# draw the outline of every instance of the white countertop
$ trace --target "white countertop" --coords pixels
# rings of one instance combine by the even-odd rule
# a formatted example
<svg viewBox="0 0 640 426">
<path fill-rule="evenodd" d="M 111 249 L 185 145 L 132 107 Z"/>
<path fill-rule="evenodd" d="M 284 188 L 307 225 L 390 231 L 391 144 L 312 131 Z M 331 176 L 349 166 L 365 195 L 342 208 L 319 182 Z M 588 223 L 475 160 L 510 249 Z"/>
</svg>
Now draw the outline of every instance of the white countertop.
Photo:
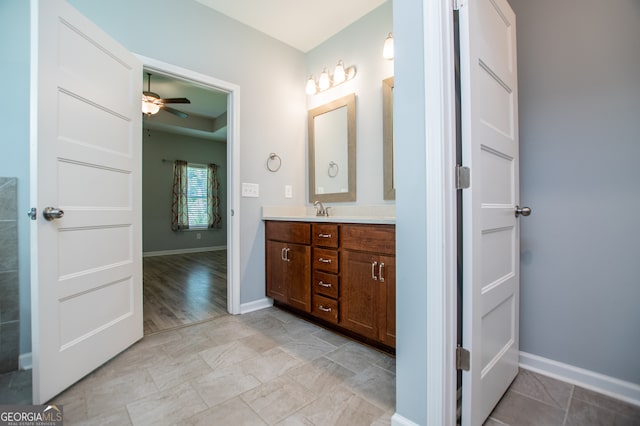
<svg viewBox="0 0 640 426">
<path fill-rule="evenodd" d="M 316 216 L 314 208 L 305 206 L 262 206 L 262 220 L 294 221 L 336 223 L 355 223 L 378 224 L 395 224 L 396 220 L 395 215 L 395 205 L 342 206 L 324 205 L 329 208 L 329 216 Z"/>
</svg>

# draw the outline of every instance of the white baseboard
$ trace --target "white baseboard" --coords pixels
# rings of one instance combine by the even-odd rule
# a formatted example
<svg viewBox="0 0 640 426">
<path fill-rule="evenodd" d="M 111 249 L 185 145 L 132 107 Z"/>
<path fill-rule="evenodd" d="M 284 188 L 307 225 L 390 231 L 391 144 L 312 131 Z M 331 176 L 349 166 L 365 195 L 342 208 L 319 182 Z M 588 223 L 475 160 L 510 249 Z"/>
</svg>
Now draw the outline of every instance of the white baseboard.
<svg viewBox="0 0 640 426">
<path fill-rule="evenodd" d="M 148 257 L 161 256 L 181 254 L 193 253 L 215 251 L 222 250 L 226 250 L 228 246 L 216 246 L 195 248 L 191 248 L 170 250 L 157 251 L 147 252 L 143 252 L 143 257 Z"/>
<path fill-rule="evenodd" d="M 240 314 L 243 314 L 263 309 L 273 306 L 273 299 L 269 298 L 265 298 L 258 300 L 242 304 L 241 303 L 240 310 Z"/>
<path fill-rule="evenodd" d="M 524 352 L 520 352 L 520 367 L 576 385 L 640 406 L 640 385 L 625 381 L 598 373 L 542 357 Z"/>
<path fill-rule="evenodd" d="M 400 415 L 399 415 L 396 411 L 391 418 L 391 425 L 394 426 L 419 426 L 419 425 Z"/>
<path fill-rule="evenodd" d="M 32 354 L 31 352 L 19 355 L 19 370 L 28 370 L 32 369 Z"/>
</svg>

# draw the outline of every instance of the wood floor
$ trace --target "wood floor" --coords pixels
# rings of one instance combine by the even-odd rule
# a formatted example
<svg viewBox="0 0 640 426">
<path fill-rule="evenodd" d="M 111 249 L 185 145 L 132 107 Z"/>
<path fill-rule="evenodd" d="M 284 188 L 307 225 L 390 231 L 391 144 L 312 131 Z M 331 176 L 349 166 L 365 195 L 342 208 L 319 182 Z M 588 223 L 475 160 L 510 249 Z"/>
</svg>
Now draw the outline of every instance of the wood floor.
<svg viewBox="0 0 640 426">
<path fill-rule="evenodd" d="M 146 335 L 211 319 L 227 313 L 227 250 L 214 251 L 165 256 L 145 257 L 143 261 L 143 294 L 144 334 Z"/>
</svg>

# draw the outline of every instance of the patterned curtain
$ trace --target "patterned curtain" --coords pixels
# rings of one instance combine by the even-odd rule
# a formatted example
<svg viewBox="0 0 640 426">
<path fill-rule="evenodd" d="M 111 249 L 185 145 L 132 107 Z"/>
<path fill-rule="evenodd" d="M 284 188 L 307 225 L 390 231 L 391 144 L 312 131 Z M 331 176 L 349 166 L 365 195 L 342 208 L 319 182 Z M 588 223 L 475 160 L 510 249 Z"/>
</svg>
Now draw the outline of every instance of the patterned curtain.
<svg viewBox="0 0 640 426">
<path fill-rule="evenodd" d="M 207 204 L 208 228 L 220 228 L 222 224 L 222 218 L 220 214 L 220 207 L 219 186 L 220 186 L 217 175 L 218 166 L 215 164 L 208 164 L 207 169 Z"/>
<path fill-rule="evenodd" d="M 177 231 L 189 229 L 189 222 L 187 202 L 188 191 L 187 162 L 182 160 L 176 160 L 174 163 L 173 190 L 172 207 L 172 215 L 171 228 L 173 231 Z"/>
</svg>

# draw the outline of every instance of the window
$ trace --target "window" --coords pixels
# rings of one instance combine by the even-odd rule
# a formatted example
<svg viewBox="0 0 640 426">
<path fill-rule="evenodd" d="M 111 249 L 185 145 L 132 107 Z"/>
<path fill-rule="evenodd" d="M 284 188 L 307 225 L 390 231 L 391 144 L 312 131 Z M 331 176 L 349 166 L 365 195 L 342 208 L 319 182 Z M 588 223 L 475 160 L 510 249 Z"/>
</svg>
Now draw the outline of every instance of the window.
<svg viewBox="0 0 640 426">
<path fill-rule="evenodd" d="M 187 204 L 189 228 L 207 228 L 208 224 L 207 203 L 207 167 L 204 165 L 190 163 L 187 168 Z"/>
<path fill-rule="evenodd" d="M 212 163 L 207 165 L 195 164 L 190 164 L 183 160 L 175 160 L 174 164 L 172 194 L 171 215 L 171 230 L 176 231 L 181 231 L 192 228 L 204 228 L 213 229 L 222 227 L 222 219 L 220 212 L 219 182 L 217 176 L 218 166 Z"/>
</svg>

